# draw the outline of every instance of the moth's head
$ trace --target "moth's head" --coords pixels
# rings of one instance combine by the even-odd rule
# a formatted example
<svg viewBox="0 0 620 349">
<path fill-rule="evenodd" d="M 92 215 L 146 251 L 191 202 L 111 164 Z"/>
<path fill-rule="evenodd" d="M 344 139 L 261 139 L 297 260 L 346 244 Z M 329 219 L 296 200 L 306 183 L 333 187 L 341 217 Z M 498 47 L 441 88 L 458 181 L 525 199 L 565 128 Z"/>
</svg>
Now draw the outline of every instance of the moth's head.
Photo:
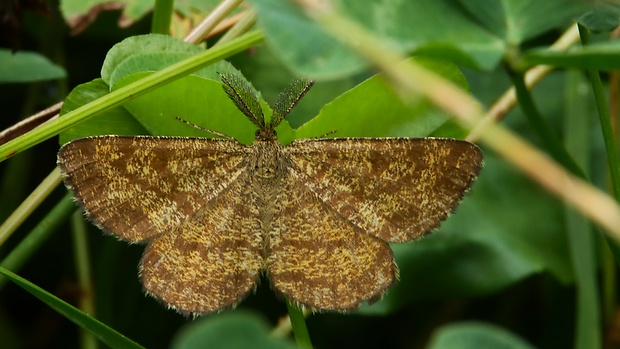
<svg viewBox="0 0 620 349">
<path fill-rule="evenodd" d="M 268 141 L 277 140 L 277 132 L 272 127 L 268 126 L 261 128 L 259 128 L 255 133 L 255 140 L 260 141 Z"/>
<path fill-rule="evenodd" d="M 243 114 L 259 128 L 256 134 L 256 140 L 276 140 L 276 134 L 275 129 L 310 89 L 315 82 L 311 80 L 301 79 L 294 79 L 279 95 L 273 108 L 273 112 L 269 123 L 266 122 L 259 100 L 252 90 L 247 82 L 237 75 L 229 74 L 220 74 L 223 84 L 223 89 L 232 101 Z"/>
</svg>

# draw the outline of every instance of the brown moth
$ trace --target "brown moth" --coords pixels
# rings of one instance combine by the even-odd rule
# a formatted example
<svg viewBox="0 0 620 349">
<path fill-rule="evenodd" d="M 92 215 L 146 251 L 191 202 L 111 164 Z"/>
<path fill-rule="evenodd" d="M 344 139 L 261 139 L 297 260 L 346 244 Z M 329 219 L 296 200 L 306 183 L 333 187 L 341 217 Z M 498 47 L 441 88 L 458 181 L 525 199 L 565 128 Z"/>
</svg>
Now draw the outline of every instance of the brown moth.
<svg viewBox="0 0 620 349">
<path fill-rule="evenodd" d="M 257 98 L 239 77 L 222 75 L 225 91 L 240 110 L 258 127 L 255 142 L 248 147 L 231 139 L 139 136 L 97 136 L 78 139 L 63 145 L 58 154 L 58 163 L 66 184 L 90 220 L 104 231 L 129 242 L 147 244 L 139 267 L 141 280 L 147 293 L 183 314 L 204 314 L 235 306 L 257 287 L 261 273 L 265 273 L 275 291 L 296 305 L 319 311 L 345 311 L 355 309 L 364 301 L 377 300 L 399 275 L 388 242 L 403 242 L 417 238 L 433 230 L 453 211 L 476 178 L 482 166 L 483 157 L 479 147 L 465 141 L 435 138 L 345 138 L 299 139 L 284 147 L 278 142 L 274 129 L 313 85 L 310 81 L 296 80 L 279 96 L 270 122 L 266 123 Z"/>
</svg>

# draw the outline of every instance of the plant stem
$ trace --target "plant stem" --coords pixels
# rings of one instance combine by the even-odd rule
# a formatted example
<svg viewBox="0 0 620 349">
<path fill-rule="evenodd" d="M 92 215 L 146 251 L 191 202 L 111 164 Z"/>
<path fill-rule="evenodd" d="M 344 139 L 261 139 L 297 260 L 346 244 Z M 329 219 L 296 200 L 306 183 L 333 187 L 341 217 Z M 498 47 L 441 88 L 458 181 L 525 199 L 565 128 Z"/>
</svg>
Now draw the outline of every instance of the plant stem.
<svg viewBox="0 0 620 349">
<path fill-rule="evenodd" d="M 73 236 L 75 256 L 75 264 L 79 287 L 79 297 L 78 302 L 80 310 L 94 317 L 95 316 L 94 289 L 92 281 L 91 265 L 89 255 L 87 232 L 85 220 L 81 210 L 75 210 L 71 218 L 71 228 Z M 98 343 L 93 334 L 84 329 L 80 329 L 81 349 L 98 349 Z"/>
<path fill-rule="evenodd" d="M 155 5 L 153 10 L 153 14 L 151 26 L 151 33 L 161 34 L 168 35 L 173 11 L 174 0 L 156 0 Z"/>
<path fill-rule="evenodd" d="M 608 163 L 613 190 L 616 201 L 620 201 L 620 154 L 616 146 L 616 142 L 611 124 L 611 120 L 607 106 L 607 102 L 600 76 L 597 70 L 593 69 L 587 69 L 594 94 L 605 145 Z M 590 40 L 588 30 L 579 24 L 579 30 L 583 46 L 588 45 Z"/>
<path fill-rule="evenodd" d="M 202 22 L 198 24 L 184 40 L 185 42 L 198 43 L 210 33 L 217 25 L 220 22 L 237 7 L 244 1 L 241 0 L 224 0 L 215 7 Z"/>
<path fill-rule="evenodd" d="M 563 145 L 558 135 L 554 132 L 549 124 L 536 107 L 529 91 L 526 86 L 523 73 L 509 70 L 509 75 L 511 76 L 515 89 L 519 105 L 542 142 L 554 159 L 560 163 L 574 174 L 586 180 L 584 172 L 576 163 Z"/>
<path fill-rule="evenodd" d="M 305 321 L 305 317 L 301 309 L 292 304 L 287 300 L 286 303 L 292 327 L 298 348 L 311 349 L 312 345 L 306 325 Z"/>
<path fill-rule="evenodd" d="M 217 41 L 216 45 L 222 44 L 230 41 L 244 33 L 248 30 L 255 24 L 257 16 L 256 10 L 252 8 L 246 13 L 244 17 L 231 28 Z"/>
</svg>

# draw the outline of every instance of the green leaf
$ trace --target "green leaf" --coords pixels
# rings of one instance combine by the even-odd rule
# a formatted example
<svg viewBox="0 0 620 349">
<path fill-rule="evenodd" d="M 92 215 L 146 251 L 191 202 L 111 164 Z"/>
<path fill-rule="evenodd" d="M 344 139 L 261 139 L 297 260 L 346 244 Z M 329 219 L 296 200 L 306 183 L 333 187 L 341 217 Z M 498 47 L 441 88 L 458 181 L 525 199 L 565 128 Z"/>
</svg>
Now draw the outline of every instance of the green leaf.
<svg viewBox="0 0 620 349">
<path fill-rule="evenodd" d="M 179 121 L 177 117 L 210 130 L 226 134 L 247 145 L 253 142 L 256 128 L 234 105 L 223 91 L 221 82 L 190 75 L 146 94 L 126 103 L 123 108 L 119 108 L 84 123 L 61 138 L 62 143 L 73 138 L 97 134 L 141 134 L 179 136 L 212 137 L 210 133 L 192 127 Z M 448 116 L 426 99 L 419 99 L 412 103 L 405 103 L 383 79 L 381 75 L 377 75 L 344 94 L 323 108 L 317 117 L 300 127 L 294 132 L 285 120 L 276 128 L 280 140 L 285 144 L 296 138 L 307 138 L 318 137 L 336 130 L 333 136 L 363 136 L 367 137 L 376 136 L 428 136 L 446 123 Z M 417 59 L 424 65 L 467 89 L 465 78 L 455 66 L 449 63 Z M 111 89 L 115 90 L 152 73 L 143 72 L 127 76 L 116 83 Z M 89 91 L 91 98 L 105 94 L 105 84 L 99 81 L 78 89 L 75 94 L 87 88 L 99 88 L 96 93 Z M 264 113 L 269 116 L 272 110 L 261 100 Z M 75 107 L 90 100 L 84 98 L 67 107 Z M 71 94 L 69 100 L 77 99 Z M 122 125 L 124 119 L 128 125 Z"/>
<path fill-rule="evenodd" d="M 543 1 L 537 0 L 459 0 L 460 4 L 474 17 L 478 19 L 488 30 L 504 40 L 508 45 L 517 46 L 528 40 L 555 28 L 561 28 L 567 26 L 573 18 L 584 10 L 583 2 L 579 0 L 547 0 Z"/>
<path fill-rule="evenodd" d="M 66 74 L 63 68 L 49 61 L 46 57 L 34 52 L 20 51 L 14 53 L 6 49 L 0 49 L 0 76 L 0 83 L 23 83 L 50 80 L 64 78 Z"/>
<path fill-rule="evenodd" d="M 419 137 L 427 136 L 434 132 L 448 120 L 448 115 L 426 99 L 419 97 L 410 103 L 405 103 L 402 99 L 385 80 L 383 76 L 379 74 L 363 82 L 340 96 L 321 109 L 319 115 L 300 127 L 296 131 L 296 138 L 308 138 L 319 137 L 332 132 L 328 137 L 384 137 L 388 136 Z M 449 63 L 422 59 L 414 59 L 419 63 L 448 79 L 467 91 L 467 83 L 461 72 L 453 65 Z"/>
<path fill-rule="evenodd" d="M 565 68 L 603 70 L 608 71 L 620 69 L 620 41 L 607 41 L 605 42 L 595 43 L 584 47 L 580 46 L 564 52 L 550 50 L 548 49 L 536 49 L 525 52 L 522 57 L 522 63 L 526 66 L 532 66 L 542 64 Z"/>
<path fill-rule="evenodd" d="M 228 104 L 229 101 L 221 91 L 221 85 L 217 72 L 225 72 L 239 73 L 227 61 L 220 61 L 195 73 L 212 80 L 195 76 L 182 78 L 178 81 L 155 90 L 133 101 L 125 103 L 124 108 L 117 108 L 95 117 L 61 134 L 60 141 L 63 143 L 75 138 L 102 134 L 131 135 L 150 134 L 154 135 L 197 136 L 208 137 L 212 135 L 207 132 L 195 129 L 175 119 L 176 116 L 214 130 L 224 132 L 231 129 L 230 135 L 248 143 L 254 138 L 252 128 L 236 126 L 243 125 L 246 119 L 242 118 L 231 124 L 231 120 L 235 119 Z M 154 70 L 161 69 L 204 50 L 195 46 L 164 35 L 143 35 L 126 39 L 112 48 L 108 53 L 102 69 L 103 78 L 77 87 L 68 97 L 62 110 L 61 115 L 108 94 L 108 93 L 148 75 Z M 204 124 L 205 115 L 217 114 L 225 117 L 209 117 L 214 123 Z M 283 134 L 293 134 L 290 130 Z M 233 112 L 238 111 L 233 106 Z"/>
<path fill-rule="evenodd" d="M 460 323 L 446 325 L 437 330 L 433 335 L 428 346 L 429 349 L 472 349 L 483 348 L 506 349 L 535 349 L 532 345 L 511 332 L 498 326 L 490 324 L 478 322 L 462 322 Z"/>
<path fill-rule="evenodd" d="M 0 267 L 0 273 L 7 277 L 16 284 L 36 297 L 77 325 L 90 332 L 103 342 L 113 348 L 141 348 L 143 347 L 104 324 L 66 302 L 58 298 L 32 283 L 26 280 L 6 269 Z"/>
<path fill-rule="evenodd" d="M 576 20 L 593 32 L 603 32 L 612 31 L 620 25 L 620 4 L 614 0 L 600 0 L 596 1 L 593 1 L 590 8 Z"/>
<path fill-rule="evenodd" d="M 255 2 L 259 15 L 259 23 L 269 38 L 268 42 L 281 59 L 294 71 L 300 75 L 326 79 L 349 75 L 362 71 L 366 66 L 365 62 L 349 49 L 328 35 L 311 20 L 307 18 L 293 2 L 277 0 L 257 0 Z"/>
<path fill-rule="evenodd" d="M 432 1 L 368 2 L 353 0 L 343 0 L 337 2 L 343 14 L 367 27 L 366 28 L 404 53 L 420 50 L 429 55 L 435 53 L 445 59 L 452 59 L 456 51 L 460 62 L 466 62 L 483 69 L 490 69 L 496 65 L 504 54 L 504 43 L 474 22 L 456 6 L 447 0 Z M 323 30 L 310 20 L 291 2 L 284 0 L 255 0 L 259 16 L 259 23 L 268 37 L 267 41 L 288 67 L 300 75 L 324 79 L 332 79 L 347 76 L 361 71 L 366 68 L 366 63 L 347 47 L 327 35 Z"/>
<path fill-rule="evenodd" d="M 208 317 L 192 322 L 179 331 L 177 335 L 173 340 L 171 347 L 173 349 L 217 348 L 238 349 L 250 348 L 257 349 L 294 349 L 295 345 L 285 340 L 275 338 L 269 335 L 270 331 L 270 327 L 266 320 L 260 316 L 249 312 L 237 310 L 236 311 Z"/>
<path fill-rule="evenodd" d="M 218 73 L 240 74 L 227 61 L 220 61 L 189 76 L 155 90 L 125 104 L 124 109 L 152 135 L 212 137 L 210 133 L 189 126 L 176 119 L 177 117 L 209 129 L 227 134 L 245 143 L 250 143 L 254 138 L 254 130 L 249 120 L 242 116 L 222 91 L 222 86 Z M 110 90 L 115 90 L 148 75 L 146 72 L 156 71 L 203 51 L 202 48 L 165 35 L 153 34 L 127 38 L 113 47 L 108 53 L 102 69 L 102 77 L 112 86 Z"/>
<path fill-rule="evenodd" d="M 102 67 L 101 74 L 102 78 L 108 85 L 113 86 L 116 82 L 124 77 L 138 72 L 153 71 L 158 71 L 182 60 L 205 51 L 200 47 L 166 35 L 152 34 L 130 37 L 112 47 L 107 54 Z M 219 61 L 193 74 L 219 81 L 218 73 L 237 72 L 227 61 Z"/>
<path fill-rule="evenodd" d="M 377 1 L 371 2 L 352 0 L 340 0 L 341 8 L 343 13 L 363 25 L 372 33 L 381 37 L 385 41 L 399 48 L 404 52 L 422 53 L 426 55 L 460 64 L 469 62 L 469 66 L 485 70 L 493 68 L 498 63 L 505 52 L 505 45 L 494 33 L 479 25 L 452 0 L 418 1 Z"/>
</svg>

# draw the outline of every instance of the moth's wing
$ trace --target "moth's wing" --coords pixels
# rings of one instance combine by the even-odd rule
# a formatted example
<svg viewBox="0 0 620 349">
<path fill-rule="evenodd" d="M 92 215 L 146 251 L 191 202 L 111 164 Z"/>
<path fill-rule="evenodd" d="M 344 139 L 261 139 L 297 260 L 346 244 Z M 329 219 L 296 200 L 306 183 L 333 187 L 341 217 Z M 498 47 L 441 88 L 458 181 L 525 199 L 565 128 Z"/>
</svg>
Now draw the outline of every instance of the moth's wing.
<svg viewBox="0 0 620 349">
<path fill-rule="evenodd" d="M 309 189 L 325 203 L 362 230 L 389 242 L 402 242 L 418 237 L 437 227 L 456 207 L 465 193 L 475 180 L 483 164 L 482 153 L 478 147 L 468 142 L 450 139 L 430 138 L 407 139 L 401 138 L 369 139 L 312 139 L 293 142 L 285 150 L 291 159 L 293 171 Z"/>
<path fill-rule="evenodd" d="M 258 211 L 254 194 L 248 188 L 248 173 L 245 172 L 205 206 L 171 231 L 153 238 L 145 250 L 140 265 L 141 280 L 146 291 L 153 296 L 181 313 L 195 315 L 213 312 L 236 305 L 250 292 L 255 289 L 263 263 L 263 239 Z"/>
<path fill-rule="evenodd" d="M 245 147 L 234 142 L 201 138 L 99 136 L 78 139 L 63 145 L 58 154 L 58 164 L 64 177 L 64 181 L 92 222 L 104 230 L 130 242 L 138 242 L 166 231 L 179 224 L 190 214 L 198 210 L 215 197 L 242 173 Z"/>
<path fill-rule="evenodd" d="M 297 178 L 291 174 L 283 180 L 283 187 L 274 202 L 275 207 L 269 235 L 266 244 L 267 272 L 273 288 L 292 302 L 316 310 L 335 310 L 344 311 L 354 309 L 362 302 L 378 300 L 382 294 L 394 281 L 398 273 L 390 247 L 387 243 L 366 233 L 341 216 L 331 207 L 324 202 Z"/>
</svg>

